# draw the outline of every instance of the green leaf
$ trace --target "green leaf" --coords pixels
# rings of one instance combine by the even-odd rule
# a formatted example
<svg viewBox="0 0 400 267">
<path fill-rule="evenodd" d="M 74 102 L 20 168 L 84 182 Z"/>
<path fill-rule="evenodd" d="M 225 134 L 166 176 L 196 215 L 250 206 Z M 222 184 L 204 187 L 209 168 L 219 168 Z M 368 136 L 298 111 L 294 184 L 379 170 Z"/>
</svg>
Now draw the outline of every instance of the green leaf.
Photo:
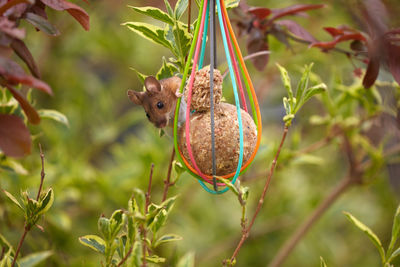
<svg viewBox="0 0 400 267">
<path fill-rule="evenodd" d="M 171 45 L 170 44 L 166 39 L 164 30 L 161 28 L 147 23 L 135 22 L 128 22 L 121 24 L 123 25 L 128 27 L 128 28 L 142 37 L 153 42 L 161 45 L 169 49 L 171 49 Z"/>
<path fill-rule="evenodd" d="M 181 258 L 177 264 L 177 267 L 194 267 L 195 265 L 194 256 L 194 252 L 188 252 Z"/>
<path fill-rule="evenodd" d="M 63 114 L 62 113 L 55 110 L 45 109 L 40 109 L 42 110 L 38 110 L 38 115 L 39 113 L 40 118 L 44 118 L 51 119 L 65 125 L 65 126 L 69 127 L 69 122 L 67 117 Z"/>
<path fill-rule="evenodd" d="M 101 238 L 99 236 L 93 235 L 88 235 L 80 237 L 79 238 L 80 243 L 100 253 L 105 254 L 105 241 Z"/>
<path fill-rule="evenodd" d="M 249 194 L 249 187 L 245 187 L 241 186 L 240 189 L 242 196 L 242 200 L 246 202 L 248 198 Z"/>
<path fill-rule="evenodd" d="M 145 214 L 144 209 L 145 211 L 145 205 L 146 201 L 145 199 L 145 195 L 143 191 L 137 188 L 134 188 L 133 191 L 133 196 L 135 200 L 134 203 L 135 207 L 135 211 L 137 211 L 142 214 Z"/>
<path fill-rule="evenodd" d="M 162 65 L 159 71 L 157 72 L 156 77 L 159 81 L 160 80 L 171 77 L 175 74 L 174 73 L 178 71 L 178 70 L 175 65 L 172 64 L 167 62 L 165 58 L 163 57 L 162 61 L 163 61 Z"/>
<path fill-rule="evenodd" d="M 174 37 L 179 55 L 179 58 L 184 58 L 188 55 L 192 39 L 192 35 L 188 32 L 187 28 L 184 27 L 183 23 L 179 22 L 173 26 L 173 31 Z"/>
<path fill-rule="evenodd" d="M 6 169 L 16 173 L 16 174 L 23 175 L 27 175 L 28 173 L 28 171 L 17 161 L 9 157 L 5 157 L 7 158 L 1 159 L 0 164 L 0 168 Z"/>
<path fill-rule="evenodd" d="M 175 13 L 175 19 L 178 20 L 179 20 L 187 8 L 188 4 L 188 0 L 178 0 L 175 6 L 174 15 Z"/>
<path fill-rule="evenodd" d="M 100 217 L 98 221 L 98 227 L 99 231 L 105 239 L 105 240 L 110 241 L 111 237 L 111 235 L 110 222 L 108 218 L 104 217 Z"/>
<path fill-rule="evenodd" d="M 154 248 L 155 247 L 157 247 L 162 244 L 165 243 L 179 241 L 183 239 L 181 236 L 174 234 L 167 234 L 162 236 L 155 242 Z"/>
<path fill-rule="evenodd" d="M 165 201 L 160 204 L 160 206 L 164 208 L 168 214 L 169 214 L 169 213 L 172 209 L 174 205 L 177 198 L 177 196 L 176 196 L 169 198 L 165 200 Z"/>
<path fill-rule="evenodd" d="M 230 180 L 222 178 L 223 177 L 216 176 L 216 178 L 222 182 L 237 196 L 239 195 L 239 192 L 237 187 L 233 184 L 232 183 Z"/>
<path fill-rule="evenodd" d="M 132 258 L 133 262 L 134 263 L 129 266 L 141 267 L 142 265 L 142 260 L 143 254 L 142 247 L 142 243 L 140 240 L 136 240 L 133 247 L 133 254 L 134 256 Z"/>
<path fill-rule="evenodd" d="M 291 109 L 289 110 L 292 110 L 293 106 L 293 93 L 291 85 L 291 81 L 287 71 L 286 69 L 278 64 L 276 64 L 280 72 L 282 81 L 286 90 L 288 95 L 288 99 L 287 100 L 290 105 Z M 291 113 L 286 113 L 289 114 Z M 285 108 L 286 110 L 286 107 Z"/>
<path fill-rule="evenodd" d="M 286 115 L 291 115 L 292 112 L 291 109 L 292 111 L 291 106 L 289 100 L 288 101 L 287 97 L 283 97 L 283 104 L 285 109 Z"/>
<path fill-rule="evenodd" d="M 163 263 L 167 260 L 164 258 L 160 257 L 156 255 L 150 255 L 152 256 L 147 256 L 146 259 L 148 262 L 159 264 L 157 263 Z"/>
<path fill-rule="evenodd" d="M 111 238 L 114 239 L 121 229 L 125 221 L 125 215 L 123 211 L 121 210 L 117 210 L 116 209 L 110 218 L 109 223 L 110 221 L 110 226 Z"/>
<path fill-rule="evenodd" d="M 327 267 L 327 265 L 325 261 L 321 255 L 320 257 L 320 267 Z"/>
<path fill-rule="evenodd" d="M 41 252 L 33 253 L 28 255 L 24 257 L 19 260 L 20 267 L 31 267 L 35 266 L 46 259 L 54 253 L 51 251 L 43 251 Z"/>
<path fill-rule="evenodd" d="M 327 88 L 327 86 L 323 83 L 321 84 L 319 84 L 308 89 L 305 94 L 301 101 L 302 102 L 297 105 L 296 104 L 296 108 L 294 112 L 295 113 L 300 109 L 302 105 L 306 103 L 312 96 L 326 92 Z"/>
<path fill-rule="evenodd" d="M 348 212 L 344 212 L 345 216 L 349 219 L 350 222 L 366 234 L 372 242 L 377 248 L 380 254 L 382 262 L 385 262 L 385 254 L 384 249 L 382 246 L 381 242 L 374 232 L 360 221 Z"/>
<path fill-rule="evenodd" d="M 164 38 L 168 41 L 171 48 L 171 52 L 172 52 L 174 56 L 178 58 L 180 56 L 179 53 L 177 45 L 175 39 L 174 35 L 173 26 L 169 25 L 165 25 L 164 31 L 165 33 Z M 176 64 L 177 64 L 181 61 L 175 59 L 175 58 L 173 59 L 177 61 Z M 170 60 L 171 62 L 171 59 Z"/>
<path fill-rule="evenodd" d="M 147 6 L 149 7 L 137 7 L 129 5 L 127 6 L 131 8 L 135 11 L 142 14 L 146 15 L 163 22 L 172 25 L 174 25 L 174 20 L 170 15 L 155 7 Z"/>
<path fill-rule="evenodd" d="M 10 249 L 13 251 L 13 248 L 12 247 L 6 238 L 1 234 L 0 235 L 0 247 L 4 248 L 6 252 L 7 251 Z"/>
<path fill-rule="evenodd" d="M 395 244 L 398 238 L 400 230 L 400 206 L 399 204 L 395 213 L 393 223 L 392 230 L 392 234 L 390 243 L 387 254 L 388 252 L 389 256 L 393 250 Z"/>
<path fill-rule="evenodd" d="M 22 206 L 14 196 L 10 193 L 3 189 L 3 191 L 10 200 L 14 203 L 23 211 L 24 211 L 24 208 Z"/>
<path fill-rule="evenodd" d="M 296 98 L 297 102 L 294 108 L 295 111 L 299 109 L 298 106 L 301 104 L 299 103 L 304 103 L 303 100 L 303 96 L 305 91 L 308 87 L 309 78 L 312 66 L 313 66 L 313 62 L 309 65 L 305 66 L 305 69 L 303 73 L 297 88 L 296 94 Z"/>
<path fill-rule="evenodd" d="M 171 5 L 170 5 L 168 0 L 164 0 L 164 2 L 168 13 L 172 18 L 174 15 L 174 13 L 172 9 Z"/>
<path fill-rule="evenodd" d="M 148 75 L 146 75 L 140 72 L 134 68 L 130 67 L 131 70 L 133 70 L 142 84 L 143 85 L 144 85 L 144 81 Z"/>
<path fill-rule="evenodd" d="M 226 9 L 230 9 L 238 7 L 240 0 L 224 0 Z"/>
<path fill-rule="evenodd" d="M 38 206 L 37 215 L 43 214 L 49 210 L 52 205 L 54 201 L 54 194 L 52 188 L 50 188 L 46 193 L 42 194 L 38 203 Z"/>
<path fill-rule="evenodd" d="M 167 218 L 168 213 L 167 212 L 165 209 L 163 209 L 158 212 L 158 213 L 154 218 L 153 222 L 151 223 L 150 228 L 153 233 L 157 233 L 164 224 Z"/>
<path fill-rule="evenodd" d="M 387 261 L 389 263 L 393 260 L 398 256 L 400 255 L 400 247 L 398 248 L 392 253 Z"/>
<path fill-rule="evenodd" d="M 47 20 L 41 16 L 35 14 L 31 12 L 27 12 L 25 16 L 25 20 L 32 24 L 34 26 L 38 29 L 47 34 L 54 36 L 56 36 L 60 34 L 59 30 L 54 26 Z"/>
</svg>

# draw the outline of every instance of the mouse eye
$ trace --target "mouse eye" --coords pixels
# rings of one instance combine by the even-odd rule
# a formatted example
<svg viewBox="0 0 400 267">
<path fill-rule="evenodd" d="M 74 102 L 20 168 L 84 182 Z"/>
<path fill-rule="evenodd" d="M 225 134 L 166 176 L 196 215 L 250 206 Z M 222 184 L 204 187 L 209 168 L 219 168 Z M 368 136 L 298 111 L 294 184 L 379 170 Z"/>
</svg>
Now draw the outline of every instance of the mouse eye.
<svg viewBox="0 0 400 267">
<path fill-rule="evenodd" d="M 146 116 L 149 120 L 150 119 L 150 115 L 147 113 L 146 112 Z"/>
<path fill-rule="evenodd" d="M 162 109 L 164 107 L 164 103 L 160 101 L 156 104 L 156 105 L 158 109 Z"/>
</svg>

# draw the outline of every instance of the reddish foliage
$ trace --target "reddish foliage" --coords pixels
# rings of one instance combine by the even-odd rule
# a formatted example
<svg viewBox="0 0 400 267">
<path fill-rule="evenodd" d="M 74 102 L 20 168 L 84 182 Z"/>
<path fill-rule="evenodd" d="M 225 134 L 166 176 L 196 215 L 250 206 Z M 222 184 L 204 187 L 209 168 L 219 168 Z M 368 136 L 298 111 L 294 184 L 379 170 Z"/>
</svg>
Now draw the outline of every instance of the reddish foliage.
<svg viewBox="0 0 400 267">
<path fill-rule="evenodd" d="M 69 12 L 82 26 L 85 30 L 89 30 L 90 27 L 89 22 L 89 16 L 84 9 L 74 4 L 64 0 L 41 0 L 44 4 L 56 10 L 62 11 L 65 10 Z"/>
<path fill-rule="evenodd" d="M 6 155 L 14 157 L 22 157 L 30 154 L 31 150 L 31 138 L 30 133 L 28 129 L 21 118 L 17 116 L 13 115 L 0 114 L 0 148 Z"/>
<path fill-rule="evenodd" d="M 20 92 L 11 86 L 20 84 L 40 90 L 49 94 L 53 94 L 49 85 L 40 79 L 40 73 L 32 55 L 23 40 L 25 36 L 25 29 L 21 28 L 21 20 L 25 20 L 34 25 L 37 29 L 54 36 L 59 34 L 59 31 L 47 20 L 46 7 L 58 10 L 65 10 L 79 22 L 85 30 L 89 30 L 89 17 L 85 10 L 74 4 L 64 0 L 47 0 L 25 1 L 13 0 L 15 1 L 4 0 L 0 0 L 0 77 L 1 85 L 7 88 L 18 102 L 26 115 L 30 123 L 37 124 L 41 121 L 37 112 L 30 104 Z M 30 149 L 31 141 L 29 132 L 22 119 L 16 116 L 0 114 L 0 149 L 8 156 L 20 157 L 30 153 Z M 10 59 L 13 51 L 28 67 L 32 75 L 27 74 L 19 64 Z"/>
<path fill-rule="evenodd" d="M 0 75 L 4 77 L 8 82 L 10 84 L 24 84 L 40 90 L 49 94 L 52 95 L 52 91 L 50 87 L 44 82 L 38 79 L 37 79 L 30 75 L 26 74 L 20 66 L 15 62 L 9 59 L 0 57 Z"/>
<path fill-rule="evenodd" d="M 28 118 L 28 121 L 33 124 L 39 124 L 40 122 L 40 118 L 38 113 L 37 112 L 30 104 L 25 98 L 24 96 L 23 96 L 16 90 L 10 86 L 7 86 L 7 89 L 10 91 L 13 96 L 19 103 L 24 112 Z"/>
<path fill-rule="evenodd" d="M 286 34 L 288 32 L 300 39 L 309 42 L 315 42 L 317 41 L 308 31 L 292 20 L 277 20 L 285 16 L 294 15 L 301 15 L 303 12 L 324 7 L 325 6 L 319 4 L 315 5 L 301 4 L 279 9 L 272 9 L 261 7 L 249 7 L 242 1 L 240 5 L 241 7 L 243 19 L 236 24 L 239 28 L 239 35 L 245 31 L 249 36 L 247 43 L 247 47 L 248 53 L 254 53 L 269 49 L 268 39 L 268 35 L 272 34 L 279 40 L 289 46 Z M 269 59 L 269 55 L 264 55 L 251 60 L 258 70 L 263 70 L 267 64 Z"/>
</svg>

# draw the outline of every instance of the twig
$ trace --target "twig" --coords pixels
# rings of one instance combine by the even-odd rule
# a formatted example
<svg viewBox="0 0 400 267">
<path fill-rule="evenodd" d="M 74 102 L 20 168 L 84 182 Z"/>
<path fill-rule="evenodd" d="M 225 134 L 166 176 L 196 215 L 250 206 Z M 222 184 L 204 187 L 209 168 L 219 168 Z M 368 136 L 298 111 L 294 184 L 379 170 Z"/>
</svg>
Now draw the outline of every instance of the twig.
<svg viewBox="0 0 400 267">
<path fill-rule="evenodd" d="M 141 230 L 143 241 L 142 247 L 143 259 L 142 267 L 146 267 L 147 265 L 146 261 L 147 243 L 146 245 L 147 232 L 145 226 L 142 224 L 140 228 Z M 154 165 L 152 162 L 150 171 L 149 180 L 148 189 L 145 195 L 146 196 L 145 211 L 145 216 L 146 216 L 148 211 L 148 207 L 150 203 L 151 189 L 152 184 L 152 180 Z"/>
<path fill-rule="evenodd" d="M 36 199 L 38 201 L 40 196 L 43 185 L 44 180 L 45 176 L 44 167 L 44 153 L 43 153 L 41 144 L 39 143 L 40 156 L 41 160 L 41 178 L 40 185 L 38 191 L 38 193 Z"/>
<path fill-rule="evenodd" d="M 191 0 L 189 0 L 188 3 L 188 32 L 190 33 L 191 16 Z"/>
<path fill-rule="evenodd" d="M 285 243 L 282 247 L 278 252 L 272 261 L 269 266 L 272 267 L 279 267 L 295 247 L 299 241 L 303 238 L 308 231 L 314 224 L 329 208 L 341 195 L 349 189 L 351 185 L 357 184 L 361 184 L 362 180 L 362 171 L 358 162 L 355 157 L 353 148 L 348 138 L 344 132 L 343 135 L 343 148 L 347 156 L 349 163 L 349 169 L 348 173 L 341 181 L 322 202 L 305 221 L 297 229 Z"/>
<path fill-rule="evenodd" d="M 128 258 L 132 252 L 133 250 L 133 245 L 132 245 L 127 253 L 123 259 L 118 263 L 117 267 L 122 266 L 122 265 Z"/>
<path fill-rule="evenodd" d="M 247 228 L 243 231 L 241 239 L 238 244 L 229 262 L 233 262 L 235 259 L 242 246 L 245 241 L 249 236 L 251 230 L 257 216 L 260 211 L 264 201 L 266 193 L 268 188 L 276 166 L 279 156 L 287 135 L 288 131 L 288 126 L 285 126 L 281 140 L 280 144 L 276 153 L 273 161 L 271 165 L 270 171 L 265 184 L 262 194 L 260 198 L 255 212 L 250 223 Z"/>
<path fill-rule="evenodd" d="M 12 262 L 11 267 L 14 267 L 21 248 L 25 238 L 30 229 L 25 223 L 24 230 L 23 235 L 22 235 L 20 240 L 16 251 Z"/>
<path fill-rule="evenodd" d="M 274 267 L 280 266 L 297 244 L 304 236 L 313 225 L 330 206 L 349 188 L 353 181 L 347 174 L 341 181 L 331 192 L 310 216 L 303 224 L 299 226 L 293 235 L 287 240 L 283 246 L 276 255 L 272 261 L 269 266 Z"/>
<path fill-rule="evenodd" d="M 23 235 L 22 235 L 20 240 L 12 262 L 11 267 L 14 267 L 21 248 L 25 238 L 27 234 L 30 230 L 31 228 L 25 223 Z M 36 200 L 38 201 L 40 196 L 41 191 L 43 186 L 44 176 L 45 178 L 44 167 L 44 154 L 42 150 L 41 144 L 39 143 L 40 156 L 41 160 L 41 180 Z"/>
<path fill-rule="evenodd" d="M 170 183 L 170 179 L 171 175 L 173 161 L 175 156 L 175 150 L 173 147 L 170 160 L 168 169 L 167 176 L 166 180 L 164 180 L 164 191 L 163 195 L 162 202 L 166 200 L 169 187 L 175 183 Z"/>
<path fill-rule="evenodd" d="M 145 195 L 146 196 L 145 213 L 146 215 L 147 213 L 149 204 L 150 204 L 151 193 L 152 181 L 153 172 L 154 166 L 154 162 L 153 164 L 152 162 L 151 167 L 149 178 L 148 189 Z"/>
<path fill-rule="evenodd" d="M 259 51 L 248 55 L 243 58 L 244 60 L 244 61 L 257 57 L 270 54 L 270 51 L 266 50 L 262 51 Z M 229 68 L 228 68 L 223 72 L 222 79 L 224 79 L 229 72 Z"/>
<path fill-rule="evenodd" d="M 2 250 L 0 256 L 0 262 L 3 258 L 5 253 L 5 249 L 7 248 L 3 247 L 2 246 Z"/>
</svg>

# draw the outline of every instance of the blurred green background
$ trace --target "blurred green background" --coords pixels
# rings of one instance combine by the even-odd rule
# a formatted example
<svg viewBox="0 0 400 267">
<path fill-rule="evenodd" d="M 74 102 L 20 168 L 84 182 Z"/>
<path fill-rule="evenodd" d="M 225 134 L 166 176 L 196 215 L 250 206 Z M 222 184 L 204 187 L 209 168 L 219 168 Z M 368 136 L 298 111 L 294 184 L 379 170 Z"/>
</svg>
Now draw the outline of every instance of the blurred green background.
<svg viewBox="0 0 400 267">
<path fill-rule="evenodd" d="M 155 202 L 160 202 L 173 141 L 170 136 L 159 137 L 158 131 L 148 122 L 142 109 L 133 105 L 126 96 L 126 89 L 141 90 L 141 85 L 130 66 L 146 74 L 155 74 L 161 65 L 161 58 L 171 56 L 168 51 L 138 36 L 120 24 L 127 21 L 151 21 L 129 9 L 127 5 L 143 6 L 154 5 L 164 8 L 163 1 L 90 1 L 90 5 L 77 1 L 90 15 L 91 30 L 87 33 L 66 13 L 49 12 L 50 19 L 61 31 L 61 37 L 50 37 L 29 27 L 26 41 L 39 65 L 43 78 L 53 89 L 54 97 L 33 91 L 37 107 L 57 110 L 68 116 L 70 128 L 49 120 L 43 120 L 39 126 L 30 127 L 35 136 L 33 153 L 20 162 L 30 174 L 20 175 L 5 171 L 0 172 L 0 187 L 17 194 L 21 189 L 36 192 L 40 178 L 40 161 L 37 143 L 41 142 L 45 155 L 46 187 L 51 186 L 55 192 L 55 202 L 47 216 L 38 223 L 45 227 L 45 232 L 35 229 L 29 234 L 23 247 L 22 254 L 47 249 L 54 250 L 54 255 L 42 266 L 99 266 L 101 257 L 78 242 L 78 236 L 97 233 L 97 219 L 102 213 L 109 217 L 114 209 L 126 208 L 133 187 L 146 188 L 151 163 L 155 164 L 152 197 Z M 250 237 L 239 254 L 237 266 L 266 266 L 286 239 L 338 182 L 346 171 L 347 163 L 337 144 L 334 143 L 314 153 L 320 160 L 311 162 L 301 158 L 288 162 L 283 159 L 273 180 L 261 213 L 257 219 Z M 392 217 L 398 203 L 398 196 L 388 182 L 386 170 L 382 170 L 371 183 L 353 188 L 335 203 L 301 242 L 283 266 L 319 266 L 320 256 L 331 266 L 379 266 L 379 254 L 365 236 L 347 221 L 341 211 L 349 211 L 373 229 L 386 245 L 390 239 Z M 206 193 L 192 177 L 186 173 L 170 191 L 169 195 L 179 194 L 179 198 L 164 231 L 181 235 L 184 239 L 176 244 L 163 247 L 160 254 L 168 259 L 171 265 L 186 252 L 193 251 L 196 256 L 196 266 L 220 266 L 223 259 L 230 256 L 241 235 L 240 222 L 241 209 L 234 195 L 229 193 L 217 196 Z M 270 62 L 264 72 L 258 72 L 248 63 L 262 109 L 264 131 L 260 150 L 253 165 L 243 178 L 245 185 L 250 187 L 249 212 L 251 216 L 263 187 L 266 174 L 279 141 L 283 126 L 281 119 L 284 114 L 281 98 L 286 94 L 274 63 L 282 64 L 298 81 L 300 67 L 315 62 L 313 70 L 327 83 L 337 74 L 351 84 L 353 67 L 343 54 L 322 53 L 318 50 L 294 44 L 293 51 L 286 49 L 283 44 L 270 38 Z M 321 27 L 348 24 L 357 27 L 344 1 L 309 1 L 308 3 L 327 3 L 327 8 L 309 12 L 310 18 L 295 18 L 300 24 L 321 39 L 330 39 Z M 326 136 L 325 128 L 310 125 L 308 117 L 321 111 L 320 103 L 313 99 L 300 114 L 291 130 L 285 148 L 304 147 Z M 16 209 L 0 194 L 0 231 L 13 244 L 17 244 L 23 227 L 23 219 Z M 283 7 L 303 1 L 262 1 L 248 0 L 249 5 Z M 246 43 L 241 39 L 243 52 Z M 197 14 L 197 9 L 193 8 L 193 15 Z"/>
</svg>

